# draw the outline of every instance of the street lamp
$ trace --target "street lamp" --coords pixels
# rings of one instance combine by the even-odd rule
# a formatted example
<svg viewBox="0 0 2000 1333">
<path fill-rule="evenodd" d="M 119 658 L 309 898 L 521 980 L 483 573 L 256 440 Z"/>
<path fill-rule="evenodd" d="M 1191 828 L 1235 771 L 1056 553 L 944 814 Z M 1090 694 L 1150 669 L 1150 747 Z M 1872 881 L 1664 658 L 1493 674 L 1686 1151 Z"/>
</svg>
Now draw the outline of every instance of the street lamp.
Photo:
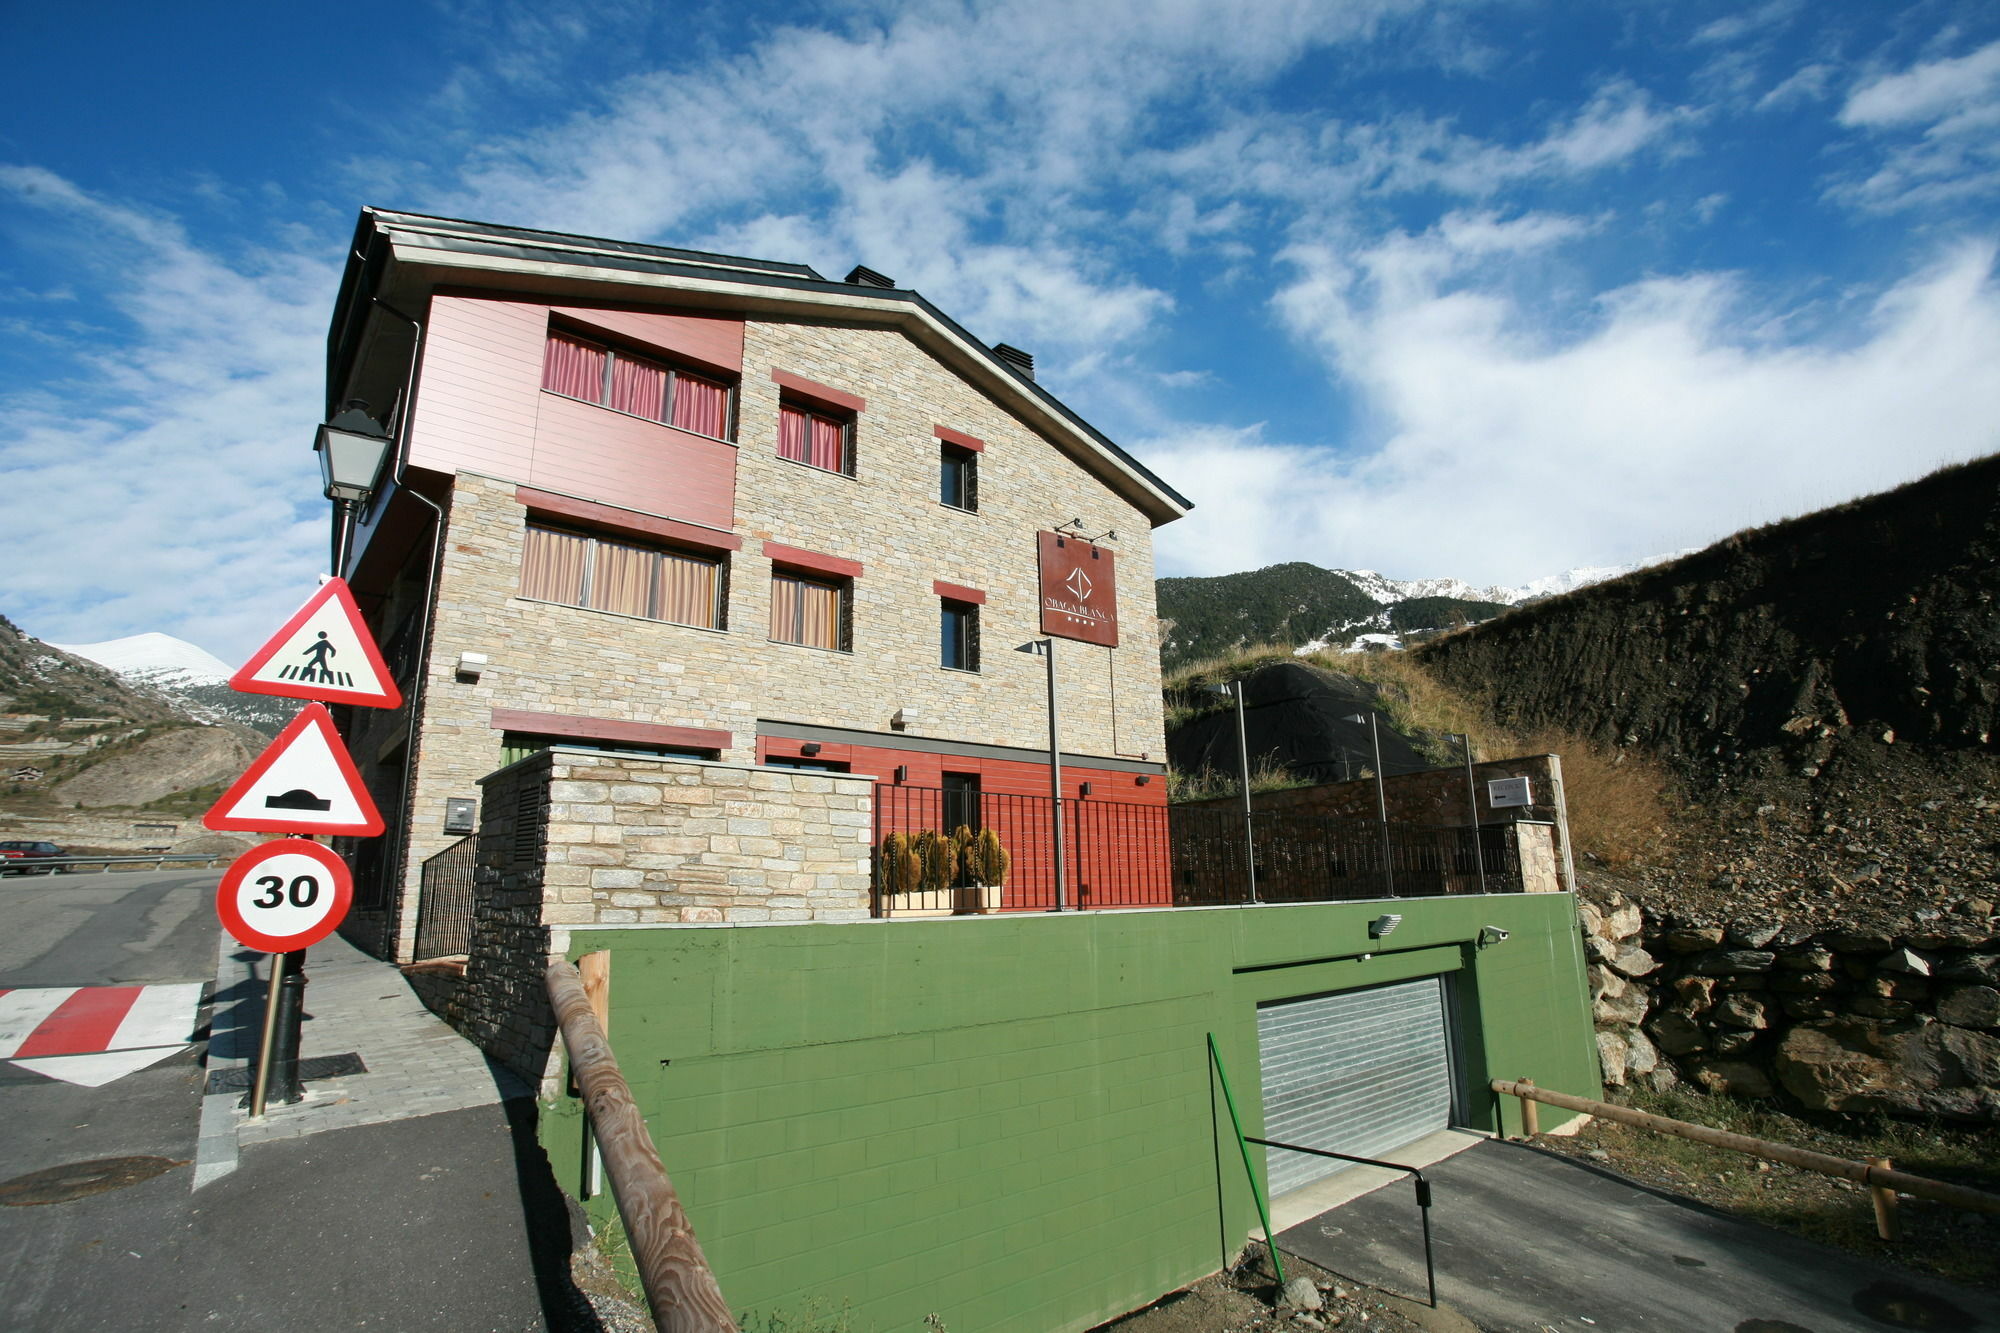
<svg viewBox="0 0 2000 1333">
<path fill-rule="evenodd" d="M 1055 865 L 1054 906 L 1050 910 L 1059 912 L 1065 909 L 1066 861 L 1059 735 L 1059 719 L 1054 638 L 1047 638 L 1020 645 L 1015 651 L 1045 657 L 1047 666 L 1047 687 L 1049 730 L 1050 777 L 1053 814 L 1053 848 Z"/>
<path fill-rule="evenodd" d="M 1371 710 L 1368 714 L 1347 715 L 1342 720 L 1358 724 L 1366 724 L 1369 729 L 1373 753 L 1373 764 L 1378 801 L 1378 816 L 1380 827 L 1386 894 L 1393 897 L 1393 872 L 1383 772 L 1379 739 L 1378 715 Z"/>
<path fill-rule="evenodd" d="M 1211 693 L 1234 700 L 1238 739 L 1241 800 L 1245 826 L 1246 871 L 1249 900 L 1253 903 L 1259 902 L 1256 879 L 1254 828 L 1249 757 L 1247 747 L 1243 682 L 1239 679 L 1228 684 L 1211 684 L 1205 687 Z"/>
<path fill-rule="evenodd" d="M 1469 734 L 1455 733 L 1446 733 L 1446 739 L 1457 741 L 1461 746 L 1464 760 L 1468 797 L 1469 821 L 1472 831 L 1473 854 L 1478 874 L 1479 892 L 1484 895 L 1487 891 L 1478 809 L 1477 792 L 1473 767 L 1472 749 Z"/>
<path fill-rule="evenodd" d="M 326 497 L 337 504 L 337 518 L 333 573 L 343 577 L 352 539 L 355 506 L 366 501 L 375 489 L 391 444 L 385 429 L 368 414 L 366 402 L 350 399 L 332 419 L 318 427 L 314 448 L 319 457 Z"/>
</svg>

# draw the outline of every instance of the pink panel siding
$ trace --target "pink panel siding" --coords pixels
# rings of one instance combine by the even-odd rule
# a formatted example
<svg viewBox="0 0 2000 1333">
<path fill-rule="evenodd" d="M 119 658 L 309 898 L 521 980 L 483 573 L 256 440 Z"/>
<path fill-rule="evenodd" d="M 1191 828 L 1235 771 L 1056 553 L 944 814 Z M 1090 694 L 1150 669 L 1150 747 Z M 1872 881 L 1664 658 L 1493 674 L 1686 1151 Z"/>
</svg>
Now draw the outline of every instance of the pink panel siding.
<svg viewBox="0 0 2000 1333">
<path fill-rule="evenodd" d="M 736 449 L 731 445 L 541 391 L 542 367 L 551 307 L 544 303 L 466 294 L 441 294 L 434 297 L 411 433 L 411 464 L 448 473 L 469 470 L 574 496 L 727 530 L 733 526 Z M 743 327 L 738 319 L 576 309 L 572 313 L 608 331 L 731 371 L 741 368 Z"/>
<path fill-rule="evenodd" d="M 433 300 L 411 433 L 411 464 L 449 473 L 463 469 L 514 479 L 528 479 L 532 464 L 547 316 L 543 305 L 440 295 Z"/>
<path fill-rule="evenodd" d="M 744 337 L 743 321 L 739 318 L 569 307 L 553 307 L 554 314 L 618 338 L 736 375 L 741 373 Z"/>
<path fill-rule="evenodd" d="M 535 464 L 526 480 L 537 487 L 724 529 L 732 528 L 736 447 L 660 424 L 548 393 L 540 393 Z"/>
</svg>

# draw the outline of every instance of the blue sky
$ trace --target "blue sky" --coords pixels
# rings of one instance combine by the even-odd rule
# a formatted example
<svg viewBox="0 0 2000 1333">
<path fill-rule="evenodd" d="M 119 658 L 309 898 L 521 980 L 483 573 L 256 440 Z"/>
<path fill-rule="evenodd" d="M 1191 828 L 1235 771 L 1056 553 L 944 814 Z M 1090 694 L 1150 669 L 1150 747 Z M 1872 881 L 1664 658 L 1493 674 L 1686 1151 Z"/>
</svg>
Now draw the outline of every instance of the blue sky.
<svg viewBox="0 0 2000 1333">
<path fill-rule="evenodd" d="M 77 643 L 158 628 L 240 659 L 310 590 L 327 544 L 311 453 L 326 323 L 354 213 L 367 204 L 809 262 L 833 277 L 862 262 L 922 291 L 980 336 L 1034 351 L 1043 381 L 1200 506 L 1158 534 L 1161 573 L 1219 573 L 1286 560 L 1500 584 L 1692 546 L 2000 448 L 2000 11 L 1988 1 L 1723 5 L 1664 0 L 1249 3 L 592 4 L 357 1 L 333 10 L 274 5 L 120 6 L 116 17 L 10 4 L 10 78 L 0 92 L 0 611 L 42 638 Z"/>
</svg>

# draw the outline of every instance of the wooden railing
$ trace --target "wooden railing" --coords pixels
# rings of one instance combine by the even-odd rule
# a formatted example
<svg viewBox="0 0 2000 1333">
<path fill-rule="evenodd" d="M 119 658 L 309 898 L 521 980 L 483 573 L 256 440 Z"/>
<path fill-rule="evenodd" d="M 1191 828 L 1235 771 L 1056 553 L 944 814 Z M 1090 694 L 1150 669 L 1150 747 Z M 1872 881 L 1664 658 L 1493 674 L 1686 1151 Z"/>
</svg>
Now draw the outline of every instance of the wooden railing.
<svg viewBox="0 0 2000 1333">
<path fill-rule="evenodd" d="M 1524 1133 L 1530 1138 L 1539 1132 L 1535 1103 L 1548 1104 L 1853 1181 L 1869 1187 L 1875 1198 L 1878 1228 L 1884 1239 L 1894 1239 L 1890 1214 L 1897 1193 L 1975 1211 L 2000 1214 L 2000 1196 L 1891 1169 L 1886 1160 L 1860 1162 L 1643 1112 L 1617 1105 L 1542 1089 L 1529 1080 L 1492 1080 L 1491 1090 L 1522 1099 Z"/>
<path fill-rule="evenodd" d="M 585 954 L 578 967 L 560 959 L 547 967 L 546 984 L 568 1054 L 572 1076 L 581 1094 L 653 1317 L 661 1333 L 738 1333 L 735 1323 L 612 1052 L 606 1033 L 609 970 L 607 953 Z"/>
</svg>

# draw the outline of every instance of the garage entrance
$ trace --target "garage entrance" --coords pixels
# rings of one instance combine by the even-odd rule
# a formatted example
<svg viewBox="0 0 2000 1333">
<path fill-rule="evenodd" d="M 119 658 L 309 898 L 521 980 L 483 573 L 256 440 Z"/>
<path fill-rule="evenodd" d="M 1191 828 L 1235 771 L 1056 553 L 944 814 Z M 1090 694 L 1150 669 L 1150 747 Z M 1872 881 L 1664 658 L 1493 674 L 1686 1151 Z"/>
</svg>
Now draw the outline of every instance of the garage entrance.
<svg viewBox="0 0 2000 1333">
<path fill-rule="evenodd" d="M 1437 976 L 1350 992 L 1270 1003 L 1259 1008 L 1258 1025 L 1265 1138 L 1375 1158 L 1451 1124 L 1453 1087 L 1443 978 Z M 1267 1153 L 1269 1193 L 1278 1196 L 1346 1168 L 1346 1164 L 1274 1149 Z"/>
</svg>

